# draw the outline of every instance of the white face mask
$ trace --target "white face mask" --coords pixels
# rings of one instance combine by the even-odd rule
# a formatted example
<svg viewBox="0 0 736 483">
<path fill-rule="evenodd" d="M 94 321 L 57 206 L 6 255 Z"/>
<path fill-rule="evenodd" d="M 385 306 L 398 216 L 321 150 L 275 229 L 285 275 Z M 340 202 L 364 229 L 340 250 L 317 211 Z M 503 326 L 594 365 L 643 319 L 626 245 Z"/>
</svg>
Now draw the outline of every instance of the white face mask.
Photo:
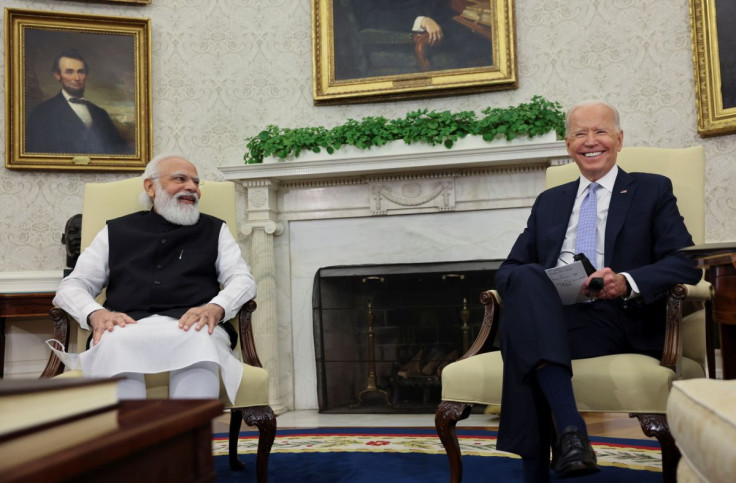
<svg viewBox="0 0 736 483">
<path fill-rule="evenodd" d="M 81 370 L 81 363 L 79 358 L 80 354 L 74 353 L 68 353 L 63 351 L 63 344 L 59 341 L 55 339 L 51 339 L 44 341 L 51 350 L 61 361 L 65 366 L 67 370 Z M 61 349 L 54 348 L 54 345 L 61 348 Z"/>
</svg>

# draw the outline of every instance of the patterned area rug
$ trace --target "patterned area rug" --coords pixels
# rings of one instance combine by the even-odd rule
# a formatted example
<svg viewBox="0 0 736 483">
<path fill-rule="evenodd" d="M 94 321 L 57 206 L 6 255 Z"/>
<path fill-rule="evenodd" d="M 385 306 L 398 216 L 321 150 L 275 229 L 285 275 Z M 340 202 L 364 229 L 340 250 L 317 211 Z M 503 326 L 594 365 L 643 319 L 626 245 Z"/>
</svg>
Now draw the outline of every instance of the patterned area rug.
<svg viewBox="0 0 736 483">
<path fill-rule="evenodd" d="M 449 480 L 449 465 L 443 448 L 434 430 L 419 428 L 328 428 L 315 430 L 278 430 L 269 461 L 269 482 L 310 482 L 445 482 Z M 575 479 L 576 482 L 650 482 L 661 481 L 661 453 L 657 441 L 607 438 L 594 438 L 592 442 L 602 471 L 592 475 Z M 521 481 L 521 464 L 517 456 L 496 450 L 496 431 L 458 429 L 458 435 L 463 456 L 464 482 L 497 481 Z M 236 481 L 255 481 L 255 455 L 257 447 L 257 432 L 241 433 L 239 444 L 240 459 L 246 464 L 246 472 L 230 472 L 227 463 L 227 434 L 216 434 L 212 442 L 219 482 Z"/>
</svg>

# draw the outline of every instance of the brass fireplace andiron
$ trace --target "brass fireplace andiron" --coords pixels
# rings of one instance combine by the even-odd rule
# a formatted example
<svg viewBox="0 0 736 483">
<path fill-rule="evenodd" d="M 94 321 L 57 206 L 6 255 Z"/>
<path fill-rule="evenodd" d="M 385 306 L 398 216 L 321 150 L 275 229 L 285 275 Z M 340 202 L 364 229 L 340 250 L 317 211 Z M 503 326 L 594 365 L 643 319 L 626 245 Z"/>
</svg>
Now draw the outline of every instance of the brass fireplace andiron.
<svg viewBox="0 0 736 483">
<path fill-rule="evenodd" d="M 363 402 L 363 398 L 368 394 L 382 394 L 388 406 L 393 407 L 392 403 L 390 401 L 388 392 L 377 388 L 376 380 L 375 348 L 374 343 L 374 329 L 372 303 L 369 301 L 368 306 L 367 318 L 368 328 L 367 334 L 368 340 L 368 355 L 369 371 L 366 383 L 366 388 L 358 394 L 358 401 L 354 404 L 350 405 L 351 408 L 355 408 L 360 407 Z"/>
</svg>

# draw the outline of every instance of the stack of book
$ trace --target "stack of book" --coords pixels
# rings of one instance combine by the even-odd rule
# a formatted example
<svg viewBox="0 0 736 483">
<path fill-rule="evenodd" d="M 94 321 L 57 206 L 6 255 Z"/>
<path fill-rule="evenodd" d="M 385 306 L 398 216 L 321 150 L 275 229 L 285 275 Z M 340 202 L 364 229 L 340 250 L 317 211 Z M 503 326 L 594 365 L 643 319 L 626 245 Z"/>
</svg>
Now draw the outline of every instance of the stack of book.
<svg viewBox="0 0 736 483">
<path fill-rule="evenodd" d="M 0 473 L 33 460 L 69 448 L 118 429 L 118 410 L 117 379 L 67 378 L 52 379 L 16 379 L 0 380 L 0 455 Z"/>
<path fill-rule="evenodd" d="M 469 0 L 469 4 L 464 9 L 461 16 L 473 22 L 483 24 L 488 26 L 492 26 L 492 14 L 488 0 L 482 1 L 477 1 Z"/>
</svg>

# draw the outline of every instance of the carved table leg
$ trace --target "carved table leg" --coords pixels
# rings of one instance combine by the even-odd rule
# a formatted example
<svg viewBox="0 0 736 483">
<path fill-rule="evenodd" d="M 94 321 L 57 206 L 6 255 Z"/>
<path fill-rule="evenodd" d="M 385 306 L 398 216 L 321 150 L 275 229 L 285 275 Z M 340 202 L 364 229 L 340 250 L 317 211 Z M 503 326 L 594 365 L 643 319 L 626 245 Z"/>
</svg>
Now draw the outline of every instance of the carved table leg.
<svg viewBox="0 0 736 483">
<path fill-rule="evenodd" d="M 462 459 L 456 432 L 456 425 L 458 421 L 466 419 L 469 415 L 473 405 L 466 403 L 447 401 L 442 401 L 436 410 L 435 419 L 435 425 L 437 433 L 446 451 L 450 465 L 450 483 L 460 483 L 462 480 Z"/>
</svg>

